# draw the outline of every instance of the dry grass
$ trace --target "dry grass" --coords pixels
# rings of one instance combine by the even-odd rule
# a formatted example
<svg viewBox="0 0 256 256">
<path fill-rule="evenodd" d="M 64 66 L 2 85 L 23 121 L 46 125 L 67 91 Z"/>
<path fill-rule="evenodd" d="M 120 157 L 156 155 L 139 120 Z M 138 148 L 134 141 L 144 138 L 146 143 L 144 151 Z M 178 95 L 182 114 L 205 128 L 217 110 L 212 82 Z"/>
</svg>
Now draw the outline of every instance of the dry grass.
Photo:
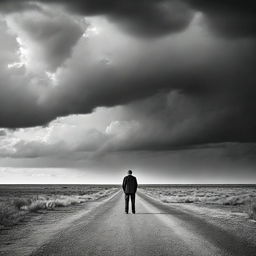
<svg viewBox="0 0 256 256">
<path fill-rule="evenodd" d="M 82 193 L 80 192 L 77 194 L 72 195 L 65 193 L 69 195 L 57 194 L 51 194 L 43 195 L 45 194 L 37 195 L 22 195 L 18 197 L 16 194 L 12 195 L 9 192 L 8 196 L 3 197 L 2 195 L 0 198 L 0 226 L 10 226 L 15 224 L 25 217 L 25 215 L 30 212 L 38 212 L 48 210 L 53 210 L 57 207 L 66 207 L 72 205 L 80 204 L 89 201 L 98 199 L 109 195 L 116 191 L 116 188 L 100 188 L 97 190 L 95 189 L 91 191 L 89 190 Z"/>
<path fill-rule="evenodd" d="M 32 200 L 27 198 L 16 198 L 14 199 L 12 204 L 19 210 L 23 207 L 32 203 Z"/>
<path fill-rule="evenodd" d="M 151 186 L 142 188 L 143 192 L 165 203 L 190 203 L 204 205 L 211 205 L 211 207 L 218 207 L 222 208 L 225 206 L 234 210 L 241 212 L 248 213 L 249 218 L 256 220 L 256 187 L 223 187 L 219 186 L 213 187 L 202 187 L 198 186 L 182 187 L 149 187 Z"/>
<path fill-rule="evenodd" d="M 256 220 L 256 201 L 253 202 L 249 205 L 248 214 L 251 219 Z"/>
<path fill-rule="evenodd" d="M 253 201 L 256 197 L 256 188 L 232 188 L 210 187 L 185 187 L 181 188 L 173 187 L 145 187 L 141 189 L 147 194 L 161 200 L 162 201 L 168 203 L 196 203 L 205 204 L 226 205 L 230 205 L 235 206 L 240 205 L 244 205 L 248 204 Z"/>
<path fill-rule="evenodd" d="M 19 211 L 15 206 L 8 205 L 1 203 L 0 206 L 0 227 L 3 226 L 8 226 L 13 225 L 20 221 L 24 217 L 24 213 L 23 211 Z"/>
</svg>

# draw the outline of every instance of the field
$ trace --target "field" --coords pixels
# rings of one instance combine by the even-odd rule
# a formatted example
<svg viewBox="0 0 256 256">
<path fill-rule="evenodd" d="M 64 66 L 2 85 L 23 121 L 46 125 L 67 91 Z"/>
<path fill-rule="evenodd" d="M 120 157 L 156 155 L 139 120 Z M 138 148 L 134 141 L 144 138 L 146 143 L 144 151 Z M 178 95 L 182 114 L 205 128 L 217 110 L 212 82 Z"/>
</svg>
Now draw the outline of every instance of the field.
<svg viewBox="0 0 256 256">
<path fill-rule="evenodd" d="M 121 186 L 115 185 L 0 185 L 0 229 L 5 227 L 14 225 L 20 222 L 26 216 L 30 213 L 43 213 L 46 211 L 52 211 L 57 208 L 62 207 L 67 207 L 97 200 L 105 197 L 115 192 Z M 141 185 L 139 188 L 140 191 L 164 203 L 171 204 L 175 204 L 195 210 L 200 208 L 200 212 L 204 209 L 223 209 L 230 212 L 235 212 L 246 213 L 250 219 L 256 220 L 256 185 Z"/>
<path fill-rule="evenodd" d="M 0 185 L 0 229 L 9 226 L 16 224 L 24 218 L 29 213 L 34 212 L 41 213 L 45 211 L 53 210 L 57 207 L 67 207 L 71 205 L 81 204 L 89 201 L 93 201 L 107 196 L 113 193 L 117 190 L 118 186 L 110 185 Z"/>
<path fill-rule="evenodd" d="M 146 185 L 141 187 L 141 190 L 148 195 L 152 197 L 165 203 L 174 204 L 182 204 L 180 205 L 189 204 L 194 205 L 202 207 L 207 207 L 212 209 L 216 208 L 227 209 L 233 211 L 247 213 L 249 218 L 256 219 L 256 185 L 188 185 L 163 185 L 159 186 L 155 185 Z"/>
<path fill-rule="evenodd" d="M 255 238 L 256 232 L 256 211 L 254 205 L 256 198 L 256 185 L 250 185 L 139 185 L 138 192 L 136 196 L 136 214 L 124 214 L 124 197 L 120 185 L 14 185 L 10 186 L 4 185 L 0 187 L 0 218 L 1 222 L 0 233 L 0 255 L 20 256 L 26 255 L 95 255 L 95 249 L 99 256 L 106 251 L 111 255 L 131 255 L 131 248 L 143 246 L 144 254 L 140 254 L 141 250 L 132 252 L 133 255 L 148 255 L 148 251 L 153 250 L 154 255 L 192 255 L 191 251 L 195 250 L 193 255 L 228 255 L 254 255 L 256 244 Z M 163 252 L 159 253 L 159 248 L 165 248 L 169 246 L 169 253 Z M 184 250 L 184 254 L 180 254 L 180 250 Z M 128 251 L 123 250 L 128 247 Z"/>
</svg>

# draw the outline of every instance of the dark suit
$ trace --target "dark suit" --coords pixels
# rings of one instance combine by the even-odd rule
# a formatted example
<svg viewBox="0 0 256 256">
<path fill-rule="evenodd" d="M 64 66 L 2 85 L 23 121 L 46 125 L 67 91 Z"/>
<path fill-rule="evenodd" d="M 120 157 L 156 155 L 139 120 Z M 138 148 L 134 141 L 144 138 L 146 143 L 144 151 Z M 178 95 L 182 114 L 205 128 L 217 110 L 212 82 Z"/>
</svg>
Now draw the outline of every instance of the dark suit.
<svg viewBox="0 0 256 256">
<path fill-rule="evenodd" d="M 125 177 L 124 176 L 122 187 L 125 194 L 125 212 L 127 212 L 128 214 L 129 208 L 129 197 L 131 197 L 132 208 L 132 212 L 135 213 L 135 192 L 136 194 L 138 184 L 137 183 L 136 177 L 132 176 L 133 175 L 129 175 Z"/>
</svg>

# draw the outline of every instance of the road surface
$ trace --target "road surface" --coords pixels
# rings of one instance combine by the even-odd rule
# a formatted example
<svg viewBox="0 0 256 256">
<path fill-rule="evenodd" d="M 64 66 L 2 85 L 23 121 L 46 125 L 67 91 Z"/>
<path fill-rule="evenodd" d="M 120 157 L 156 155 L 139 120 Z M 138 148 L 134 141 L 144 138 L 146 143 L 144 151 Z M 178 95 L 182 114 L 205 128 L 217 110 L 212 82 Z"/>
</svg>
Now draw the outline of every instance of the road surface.
<svg viewBox="0 0 256 256">
<path fill-rule="evenodd" d="M 108 201 L 101 205 L 91 213 L 90 217 L 85 216 L 78 220 L 69 227 L 65 229 L 33 253 L 33 255 L 73 255 L 77 256 L 81 255 L 85 256 L 89 255 L 112 256 L 118 255 L 123 256 L 129 255 L 148 256 L 166 255 L 177 256 L 187 256 L 191 255 L 200 256 L 224 255 L 245 256 L 252 256 L 256 255 L 256 247 L 240 239 L 236 235 L 228 233 L 213 225 L 208 223 L 201 219 L 182 211 L 178 210 L 173 207 L 158 202 L 148 197 L 141 193 L 137 193 L 136 200 L 136 214 L 124 214 L 124 198 L 121 191 Z"/>
</svg>

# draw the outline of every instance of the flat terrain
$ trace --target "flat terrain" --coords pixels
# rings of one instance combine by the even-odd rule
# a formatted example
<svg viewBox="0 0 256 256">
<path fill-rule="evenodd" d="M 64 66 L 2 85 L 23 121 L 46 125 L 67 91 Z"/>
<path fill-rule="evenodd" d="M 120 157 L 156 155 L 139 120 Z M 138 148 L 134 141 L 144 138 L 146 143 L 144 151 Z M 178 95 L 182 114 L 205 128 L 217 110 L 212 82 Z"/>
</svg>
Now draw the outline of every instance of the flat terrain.
<svg viewBox="0 0 256 256">
<path fill-rule="evenodd" d="M 250 184 L 240 184 L 202 185 L 190 184 L 192 185 L 144 185 L 140 186 L 143 191 L 147 194 L 153 197 L 158 199 L 163 202 L 170 203 L 189 203 L 220 206 L 226 205 L 232 206 L 238 210 L 245 209 L 251 203 L 255 201 L 256 203 L 256 185 Z"/>
<path fill-rule="evenodd" d="M 119 189 L 120 187 L 116 185 L 60 185 L 62 184 L 46 185 L 0 185 L 0 230 L 6 227 L 14 226 L 30 216 L 30 212 L 37 213 L 41 213 L 53 210 L 60 207 L 67 207 L 85 203 L 107 197 Z"/>
<path fill-rule="evenodd" d="M 212 255 L 228 255 L 251 256 L 255 255 L 256 249 L 256 245 L 253 239 L 246 239 L 246 235 L 225 228 L 225 222 L 221 225 L 217 225 L 211 220 L 182 209 L 175 205 L 165 204 L 149 197 L 141 192 L 137 192 L 136 203 L 136 214 L 125 214 L 123 193 L 120 191 L 90 208 L 88 204 L 80 208 L 78 212 L 71 214 L 68 221 L 64 220 L 60 222 L 56 221 L 50 225 L 55 226 L 55 230 L 46 232 L 37 238 L 43 242 L 34 241 L 34 248 L 30 247 L 27 251 L 18 251 L 20 240 L 16 244 L 16 253 L 12 250 L 0 250 L 0 255 L 32 255 L 51 255 L 136 255 L 141 256 L 145 255 L 149 256 L 166 255 L 178 256 L 187 255 L 203 256 Z M 248 229 L 251 233 L 249 237 L 256 237 L 255 223 L 250 223 L 251 228 Z"/>
</svg>

